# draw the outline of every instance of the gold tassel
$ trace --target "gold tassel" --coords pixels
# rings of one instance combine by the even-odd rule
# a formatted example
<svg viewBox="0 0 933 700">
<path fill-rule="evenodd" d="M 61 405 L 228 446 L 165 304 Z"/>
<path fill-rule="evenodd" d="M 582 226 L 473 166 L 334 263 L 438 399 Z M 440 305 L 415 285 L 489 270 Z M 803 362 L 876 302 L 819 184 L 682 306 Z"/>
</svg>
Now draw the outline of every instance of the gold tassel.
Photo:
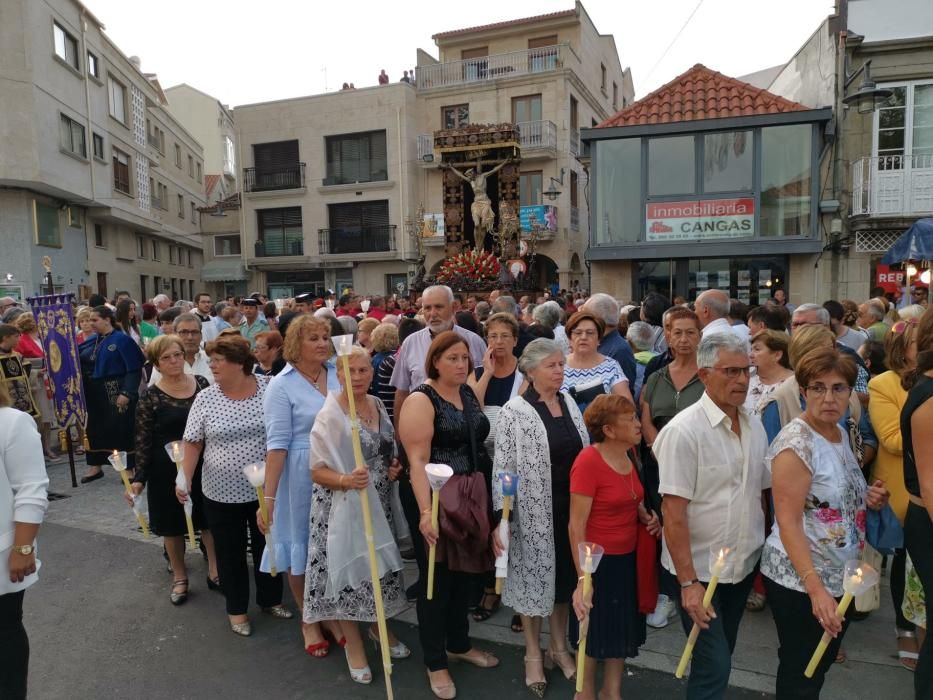
<svg viewBox="0 0 933 700">
<path fill-rule="evenodd" d="M 91 448 L 90 447 L 89 441 L 87 435 L 85 434 L 83 438 L 83 446 L 86 452 L 89 452 Z"/>
<path fill-rule="evenodd" d="M 67 452 L 67 437 L 65 431 L 59 431 L 58 435 L 59 439 L 60 450 L 63 452 Z"/>
</svg>

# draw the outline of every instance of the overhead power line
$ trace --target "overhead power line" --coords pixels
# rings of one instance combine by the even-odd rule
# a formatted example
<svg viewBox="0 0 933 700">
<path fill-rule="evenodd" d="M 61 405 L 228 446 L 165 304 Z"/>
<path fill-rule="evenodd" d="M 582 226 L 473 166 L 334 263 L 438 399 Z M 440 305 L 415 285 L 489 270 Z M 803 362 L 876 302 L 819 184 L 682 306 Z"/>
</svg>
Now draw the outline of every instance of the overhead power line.
<svg viewBox="0 0 933 700">
<path fill-rule="evenodd" d="M 693 10 L 673 38 L 660 57 L 652 67 L 648 73 L 644 80 L 647 82 L 664 59 L 691 21 L 704 2 L 706 0 L 699 0 Z"/>
</svg>

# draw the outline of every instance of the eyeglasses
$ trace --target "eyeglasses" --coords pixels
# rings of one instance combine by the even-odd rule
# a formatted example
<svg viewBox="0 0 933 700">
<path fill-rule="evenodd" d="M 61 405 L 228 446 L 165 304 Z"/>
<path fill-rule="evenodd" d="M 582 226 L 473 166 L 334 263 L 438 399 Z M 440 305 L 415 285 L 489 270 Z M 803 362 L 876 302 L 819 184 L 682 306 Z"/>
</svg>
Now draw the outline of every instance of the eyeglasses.
<svg viewBox="0 0 933 700">
<path fill-rule="evenodd" d="M 582 337 L 593 337 L 597 336 L 597 329 L 574 329 L 570 335 L 577 338 Z"/>
<path fill-rule="evenodd" d="M 710 367 L 709 369 L 720 371 L 730 379 L 735 379 L 741 375 L 747 377 L 750 375 L 750 366 L 745 366 L 743 367 Z"/>
<path fill-rule="evenodd" d="M 850 395 L 853 388 L 845 384 L 835 384 L 830 387 L 828 387 L 822 384 L 817 384 L 805 387 L 805 391 L 813 393 L 816 397 L 824 397 L 828 391 L 831 391 L 835 397 L 840 397 Z"/>
<path fill-rule="evenodd" d="M 896 323 L 892 328 L 892 332 L 896 334 L 902 333 L 910 326 L 915 326 L 919 325 L 919 320 L 916 318 L 912 318 L 903 320 Z"/>
</svg>

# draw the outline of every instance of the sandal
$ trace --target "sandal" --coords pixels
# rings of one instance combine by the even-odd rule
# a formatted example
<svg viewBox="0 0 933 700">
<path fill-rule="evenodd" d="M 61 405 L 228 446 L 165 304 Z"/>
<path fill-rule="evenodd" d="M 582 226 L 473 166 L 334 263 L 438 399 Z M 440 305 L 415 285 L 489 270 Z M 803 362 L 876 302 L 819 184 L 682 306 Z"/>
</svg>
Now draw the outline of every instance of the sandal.
<svg viewBox="0 0 933 700">
<path fill-rule="evenodd" d="M 550 670 L 557 666 L 567 680 L 574 680 L 576 675 L 576 664 L 573 657 L 567 649 L 558 651 L 550 650 L 545 651 L 545 660 L 544 665 L 546 669 Z"/>
<path fill-rule="evenodd" d="M 523 625 L 520 614 L 516 614 L 512 616 L 510 625 L 511 631 L 515 633 L 523 633 Z"/>
<path fill-rule="evenodd" d="M 911 640 L 910 645 L 917 649 L 918 645 L 915 631 L 896 629 L 896 634 L 898 649 L 898 658 L 901 665 L 906 669 L 912 672 L 915 671 L 919 655 L 917 652 L 902 648 L 902 640 Z"/>
<path fill-rule="evenodd" d="M 541 657 L 524 657 L 525 669 L 525 685 L 532 694 L 539 698 L 543 698 L 547 687 L 547 683 L 546 678 L 540 681 L 533 681 L 529 679 L 528 668 L 529 663 L 540 662 L 542 661 Z M 544 676 L 542 666 L 542 677 Z"/>
<path fill-rule="evenodd" d="M 489 653 L 484 651 L 471 649 L 471 651 L 477 651 L 478 655 L 470 655 L 469 652 L 461 654 L 457 653 L 447 652 L 447 656 L 450 661 L 458 661 L 470 664 L 480 668 L 492 668 L 497 667 L 500 663 L 499 659 Z"/>
<path fill-rule="evenodd" d="M 758 612 L 764 609 L 766 602 L 766 596 L 753 590 L 748 595 L 746 603 L 746 610 L 754 612 Z"/>
<path fill-rule="evenodd" d="M 173 605 L 178 606 L 186 602 L 188 595 L 188 579 L 183 579 L 181 580 L 177 580 L 173 582 L 172 589 L 170 593 L 170 600 Z M 184 587 L 184 592 L 176 592 L 175 588 Z"/>
<path fill-rule="evenodd" d="M 473 610 L 472 615 L 473 620 L 477 622 L 482 622 L 487 620 L 496 613 L 501 605 L 501 596 L 493 591 L 485 590 L 479 605 Z M 487 607 L 485 604 L 490 597 L 494 599 L 493 607 Z"/>
</svg>

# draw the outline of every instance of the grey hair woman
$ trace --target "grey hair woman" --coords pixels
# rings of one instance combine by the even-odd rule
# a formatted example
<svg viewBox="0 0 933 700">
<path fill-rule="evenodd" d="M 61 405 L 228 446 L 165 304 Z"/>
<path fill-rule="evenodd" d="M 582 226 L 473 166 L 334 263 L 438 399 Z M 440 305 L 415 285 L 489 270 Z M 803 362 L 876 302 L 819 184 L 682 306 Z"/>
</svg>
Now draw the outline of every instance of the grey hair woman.
<svg viewBox="0 0 933 700">
<path fill-rule="evenodd" d="M 559 389 L 564 381 L 564 355 L 557 341 L 541 338 L 528 343 L 517 366 L 531 385 L 523 394 L 508 401 L 499 414 L 495 444 L 494 473 L 504 472 L 519 476 L 519 489 L 514 506 L 517 515 L 511 525 L 508 572 L 503 591 L 503 601 L 521 615 L 526 644 L 525 683 L 531 692 L 542 698 L 547 685 L 539 640 L 543 617 L 550 617 L 550 645 L 546 655 L 547 665 L 557 664 L 567 679 L 574 677 L 575 666 L 566 642 L 570 601 L 576 585 L 576 572 L 568 535 L 570 508 L 570 469 L 579 452 L 590 442 L 577 402 Z M 502 508 L 501 482 L 496 478 L 493 488 L 494 509 Z M 504 546 L 494 530 L 494 546 L 498 555 Z"/>
</svg>

